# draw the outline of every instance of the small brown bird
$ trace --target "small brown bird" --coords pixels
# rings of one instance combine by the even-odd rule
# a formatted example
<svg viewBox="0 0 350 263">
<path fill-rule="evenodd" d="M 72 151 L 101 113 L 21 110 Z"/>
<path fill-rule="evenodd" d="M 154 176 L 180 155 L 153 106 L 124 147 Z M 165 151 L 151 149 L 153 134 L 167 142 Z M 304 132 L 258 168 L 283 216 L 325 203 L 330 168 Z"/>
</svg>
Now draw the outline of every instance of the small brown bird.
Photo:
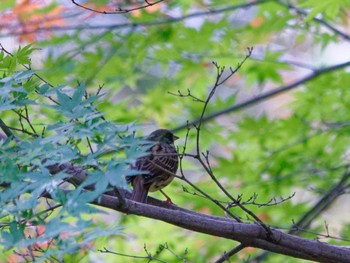
<svg viewBox="0 0 350 263">
<path fill-rule="evenodd" d="M 173 174 L 176 173 L 178 166 L 178 154 L 173 142 L 179 138 L 167 129 L 158 129 L 150 134 L 146 139 L 147 141 L 156 142 L 146 151 L 150 153 L 145 156 L 138 158 L 133 168 L 139 171 L 145 171 L 145 174 L 133 176 L 127 176 L 126 178 L 127 182 L 132 184 L 133 190 L 131 199 L 138 202 L 146 203 L 148 192 L 153 192 L 159 190 L 167 197 L 166 202 L 171 203 L 171 200 L 161 189 L 168 185 L 174 178 Z"/>
</svg>

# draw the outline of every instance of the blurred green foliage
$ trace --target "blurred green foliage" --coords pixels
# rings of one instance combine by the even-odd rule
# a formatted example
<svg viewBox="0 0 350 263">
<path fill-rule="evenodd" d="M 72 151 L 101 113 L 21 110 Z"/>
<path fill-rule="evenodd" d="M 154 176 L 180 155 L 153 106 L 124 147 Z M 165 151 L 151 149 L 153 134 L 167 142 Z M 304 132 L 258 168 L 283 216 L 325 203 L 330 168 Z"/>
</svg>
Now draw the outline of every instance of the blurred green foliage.
<svg viewBox="0 0 350 263">
<path fill-rule="evenodd" d="M 190 98 L 171 95 L 179 92 L 205 100 L 217 76 L 212 60 L 222 66 L 234 68 L 244 58 L 247 47 L 255 47 L 253 55 L 231 80 L 219 87 L 205 114 L 224 110 L 243 98 L 256 96 L 262 90 L 289 83 L 298 78 L 297 71 L 322 67 L 317 57 L 330 45 L 347 41 L 314 19 L 320 17 L 331 25 L 344 26 L 350 1 L 294 1 L 297 7 L 310 11 L 304 16 L 282 1 L 258 1 L 250 7 L 240 8 L 246 1 L 238 1 L 232 6 L 220 1 L 174 1 L 158 4 L 161 8 L 151 13 L 147 8 L 124 15 L 106 15 L 93 13 L 68 3 L 65 7 L 81 14 L 73 20 L 66 20 L 73 29 L 69 31 L 61 30 L 49 37 L 18 48 L 9 55 L 2 51 L 0 55 L 0 117 L 10 128 L 23 129 L 28 133 L 12 130 L 21 141 L 2 140 L 0 146 L 0 181 L 12 184 L 9 188 L 0 189 L 1 223 L 0 246 L 8 251 L 0 256 L 0 261 L 7 260 L 13 249 L 20 251 L 30 245 L 44 243 L 54 237 L 55 243 L 41 258 L 55 257 L 66 262 L 90 262 L 100 259 L 106 262 L 140 262 L 135 259 L 100 253 L 96 250 L 106 248 L 112 251 L 135 255 L 145 255 L 144 243 L 149 252 L 168 262 L 184 262 L 173 255 L 184 255 L 191 262 L 212 262 L 237 244 L 233 242 L 192 232 L 149 219 L 109 211 L 86 204 L 103 193 L 109 184 L 127 188 L 123 176 L 129 174 L 128 165 L 142 154 L 133 133 L 141 136 L 154 127 L 175 128 L 199 117 L 204 105 Z M 288 110 L 288 114 L 282 116 L 251 110 L 225 114 L 203 124 L 200 139 L 201 151 L 209 150 L 212 168 L 218 179 L 232 195 L 246 201 L 257 193 L 256 203 L 263 204 L 272 199 L 297 194 L 291 200 L 272 206 L 246 205 L 268 224 L 277 228 L 288 229 L 310 209 L 314 203 L 336 184 L 347 170 L 348 160 L 350 101 L 348 85 L 350 76 L 345 68 L 336 71 L 324 74 L 306 83 L 294 93 L 281 110 Z M 46 165 L 70 162 L 82 167 L 98 166 L 100 170 L 90 171 L 89 184 L 96 183 L 95 190 L 88 194 L 79 187 L 68 196 L 58 186 L 68 175 L 65 171 L 51 177 Z M 225 216 L 222 210 L 206 199 L 194 194 L 194 190 L 178 179 L 165 189 L 177 206 L 215 215 Z M 199 187 L 214 198 L 228 203 L 228 200 L 196 161 L 186 157 L 184 161 L 185 174 Z M 41 212 L 47 205 L 39 198 L 43 190 L 50 192 L 59 208 L 54 211 Z M 231 262 L 240 262 L 262 252 L 256 249 L 242 251 L 233 257 Z M 45 233 L 38 237 L 29 237 L 26 221 L 38 226 L 45 226 Z M 303 261 L 272 254 L 265 262 L 301 262 Z M 325 232 L 321 214 L 307 231 Z M 186 151 L 194 153 L 196 132 L 192 127 Z M 349 224 L 342 221 L 336 236 L 349 237 Z M 14 1 L 0 2 L 0 10 L 9 12 L 15 5 Z M 176 133 L 181 139 L 178 144 L 181 152 L 187 130 L 183 129 Z M 100 19 L 114 25 L 91 29 Z M 115 150 L 115 155 L 99 158 L 107 149 Z M 246 215 L 236 207 L 231 211 L 246 220 Z M 26 116 L 27 110 L 33 127 L 18 116 Z M 109 1 L 95 1 L 96 7 L 103 8 Z M 185 16 L 199 12 L 207 13 L 186 19 Z M 349 242 L 335 239 L 334 243 L 343 245 Z M 54 1 L 51 10 L 63 4 Z M 314 234 L 303 233 L 307 238 L 315 238 Z M 163 198 L 160 193 L 153 193 L 153 197 Z M 86 30 L 77 27 L 85 24 Z M 265 100 L 268 105 L 276 103 Z"/>
</svg>

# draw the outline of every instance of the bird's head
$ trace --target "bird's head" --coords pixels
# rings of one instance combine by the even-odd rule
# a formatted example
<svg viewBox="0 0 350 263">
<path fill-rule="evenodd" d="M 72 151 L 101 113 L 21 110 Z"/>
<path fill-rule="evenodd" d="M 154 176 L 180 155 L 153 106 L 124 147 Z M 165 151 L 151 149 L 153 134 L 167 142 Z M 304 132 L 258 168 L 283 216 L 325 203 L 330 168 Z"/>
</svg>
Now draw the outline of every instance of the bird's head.
<svg viewBox="0 0 350 263">
<path fill-rule="evenodd" d="M 166 129 L 159 129 L 154 131 L 145 139 L 152 141 L 160 142 L 169 144 L 173 144 L 175 140 L 179 139 L 179 137 L 175 136 L 172 132 Z"/>
</svg>

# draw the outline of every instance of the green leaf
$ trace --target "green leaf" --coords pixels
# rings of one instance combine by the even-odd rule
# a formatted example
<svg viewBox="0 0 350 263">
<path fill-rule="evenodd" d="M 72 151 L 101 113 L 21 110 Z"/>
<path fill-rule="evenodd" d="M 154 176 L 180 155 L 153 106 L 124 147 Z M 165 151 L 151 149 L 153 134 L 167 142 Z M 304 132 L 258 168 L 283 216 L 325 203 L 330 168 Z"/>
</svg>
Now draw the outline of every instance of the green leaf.
<svg viewBox="0 0 350 263">
<path fill-rule="evenodd" d="M 6 249 L 14 246 L 21 241 L 24 237 L 24 229 L 23 225 L 19 224 L 15 221 L 12 221 L 10 224 L 9 232 L 5 231 L 1 231 L 2 240 L 1 243 Z"/>
<path fill-rule="evenodd" d="M 32 48 L 32 46 L 30 45 L 28 45 L 23 48 L 19 47 L 17 51 L 14 55 L 18 61 L 18 63 L 23 65 L 24 64 L 30 65 L 31 63 L 30 55 L 31 55 L 33 51 L 38 50 L 38 48 Z"/>
<path fill-rule="evenodd" d="M 27 70 L 25 71 L 21 71 L 17 72 L 12 75 L 11 76 L 0 79 L 0 83 L 4 83 L 8 82 L 12 84 L 17 84 L 27 80 L 28 79 L 32 77 L 35 73 L 39 72 L 39 70 Z"/>
</svg>

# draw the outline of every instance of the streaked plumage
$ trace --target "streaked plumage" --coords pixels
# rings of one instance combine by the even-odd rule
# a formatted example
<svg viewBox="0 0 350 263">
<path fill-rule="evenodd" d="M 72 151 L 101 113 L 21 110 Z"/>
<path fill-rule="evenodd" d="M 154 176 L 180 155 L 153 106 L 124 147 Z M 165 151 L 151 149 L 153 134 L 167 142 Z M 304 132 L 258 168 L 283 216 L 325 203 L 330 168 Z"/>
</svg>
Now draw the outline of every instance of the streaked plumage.
<svg viewBox="0 0 350 263">
<path fill-rule="evenodd" d="M 133 190 L 131 199 L 138 202 L 146 203 L 148 192 L 152 192 L 160 190 L 169 184 L 174 178 L 172 174 L 176 173 L 178 166 L 178 158 L 176 149 L 173 142 L 179 138 L 173 134 L 168 130 L 162 128 L 151 133 L 146 139 L 146 140 L 158 143 L 152 145 L 148 151 L 151 154 L 138 158 L 133 168 L 139 171 L 147 171 L 147 173 L 135 176 L 127 176 L 127 182 L 132 184 Z M 169 170 L 169 173 L 165 172 Z"/>
</svg>

